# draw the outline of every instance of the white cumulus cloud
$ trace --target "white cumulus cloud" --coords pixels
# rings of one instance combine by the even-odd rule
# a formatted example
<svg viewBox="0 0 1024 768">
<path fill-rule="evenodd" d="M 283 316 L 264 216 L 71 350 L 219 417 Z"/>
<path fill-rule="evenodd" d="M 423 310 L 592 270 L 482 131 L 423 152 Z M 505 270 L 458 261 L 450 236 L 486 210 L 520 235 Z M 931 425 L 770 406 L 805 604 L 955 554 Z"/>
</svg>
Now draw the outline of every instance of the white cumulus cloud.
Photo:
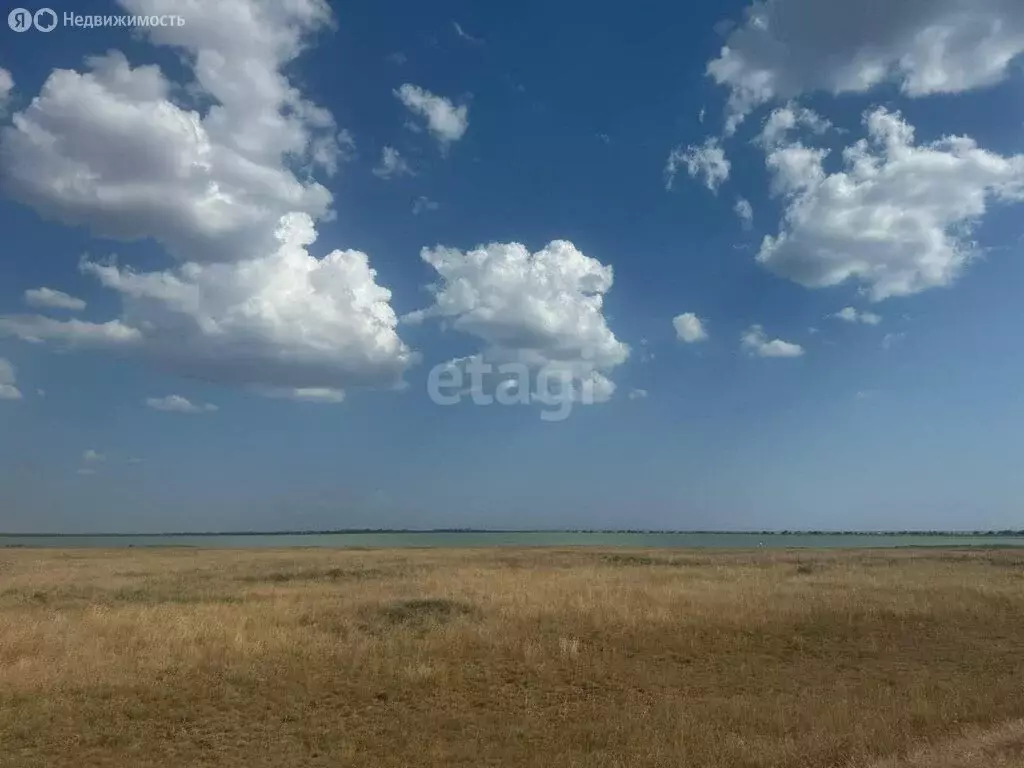
<svg viewBox="0 0 1024 768">
<path fill-rule="evenodd" d="M 88 71 L 53 70 L 29 108 L 13 115 L 13 125 L 0 133 L 0 156 L 8 193 L 44 214 L 70 224 L 86 224 L 97 234 L 129 241 L 153 236 L 181 260 L 236 260 L 271 248 L 278 218 L 296 210 L 319 218 L 327 213 L 332 195 L 316 181 L 300 181 L 285 165 L 286 156 L 311 152 L 314 127 L 297 117 L 274 117 L 285 106 L 308 109 L 270 70 L 257 73 L 271 81 L 252 84 L 250 74 L 222 62 L 205 74 L 198 66 L 223 58 L 220 51 L 200 50 L 196 65 L 199 83 L 213 89 L 207 96 L 229 98 L 229 104 L 211 107 L 205 117 L 170 102 L 171 85 L 155 65 L 132 68 L 120 51 L 90 58 Z M 252 103 L 244 102 L 233 89 L 256 89 L 272 91 L 268 97 L 255 90 Z M 256 62 L 265 68 L 275 61 Z"/>
<path fill-rule="evenodd" d="M 728 36 L 719 54 L 707 67 L 708 75 L 729 91 L 725 132 L 731 133 L 751 110 L 768 102 L 818 90 L 834 93 L 865 92 L 885 82 L 896 83 L 904 94 L 915 97 L 938 93 L 955 93 L 994 84 L 1005 77 L 1013 61 L 1024 51 L 1024 5 L 1016 0 L 865 0 L 859 3 L 827 2 L 820 0 L 758 0 L 746 8 L 744 20 Z"/>
<path fill-rule="evenodd" d="M 773 339 L 769 340 L 762 326 L 758 325 L 752 325 L 742 334 L 740 346 L 755 356 L 769 358 L 789 358 L 798 357 L 804 355 L 804 350 L 800 345 L 779 339 Z"/>
<path fill-rule="evenodd" d="M 321 259 L 313 258 L 306 249 L 317 235 L 310 219 L 304 213 L 285 216 L 277 233 L 278 249 L 265 257 L 232 263 L 188 264 L 163 272 L 141 273 L 111 264 L 83 263 L 82 269 L 122 296 L 124 327 L 138 329 L 137 345 L 143 353 L 157 356 L 163 365 L 193 376 L 237 385 L 291 387 L 395 385 L 414 357 L 396 333 L 397 318 L 390 305 L 390 291 L 377 284 L 367 256 L 359 251 L 333 251 Z"/>
<path fill-rule="evenodd" d="M 260 390 L 396 385 L 414 356 L 398 336 L 390 291 L 378 284 L 366 253 L 335 248 L 319 259 L 306 248 L 317 240 L 316 220 L 330 215 L 331 195 L 312 173 L 331 173 L 352 147 L 351 134 L 338 130 L 330 113 L 306 99 L 283 72 L 305 46 L 309 35 L 331 23 L 330 8 L 321 0 L 266 3 L 253 0 L 228 0 L 189 6 L 186 26 L 148 28 L 148 41 L 182 50 L 194 81 L 171 84 L 156 65 L 133 67 L 119 51 L 88 59 L 86 71 L 54 70 L 33 102 L 0 135 L 0 161 L 8 190 L 15 198 L 62 222 L 87 225 L 95 234 L 124 239 L 154 238 L 176 259 L 168 269 L 144 272 L 112 263 L 83 262 L 82 269 L 121 296 L 121 316 L 104 322 L 60 321 L 36 315 L 0 316 L 0 334 L 131 352 L 166 370 Z M 176 0 L 119 0 L 126 11 L 148 15 L 181 14 Z"/>
<path fill-rule="evenodd" d="M 446 246 L 422 250 L 421 257 L 436 270 L 441 280 L 433 287 L 434 305 L 406 316 L 408 322 L 419 322 L 428 318 L 441 318 L 454 329 L 480 339 L 485 345 L 479 356 L 489 364 L 517 363 L 536 368 L 558 369 L 571 379 L 577 392 L 588 391 L 591 399 L 598 402 L 609 398 L 616 387 L 607 375 L 628 358 L 629 347 L 614 336 L 603 315 L 603 297 L 613 284 L 613 269 L 580 252 L 570 241 L 554 241 L 533 254 L 520 243 L 493 243 L 465 252 Z"/>
<path fill-rule="evenodd" d="M 789 103 L 781 107 L 774 109 L 765 120 L 764 124 L 756 142 L 766 149 L 771 149 L 788 140 L 792 132 L 800 128 L 808 129 L 815 134 L 823 134 L 832 127 L 832 123 L 812 110 L 793 103 Z"/>
<path fill-rule="evenodd" d="M 843 169 L 828 174 L 823 166 L 828 151 L 804 146 L 800 141 L 779 144 L 767 150 L 767 164 L 773 175 L 773 191 L 784 199 L 785 211 L 778 235 L 764 237 L 756 260 L 772 271 L 807 287 L 834 286 L 851 279 L 864 284 L 871 300 L 907 295 L 953 282 L 976 251 L 970 237 L 972 225 L 981 219 L 991 201 L 1018 201 L 1024 198 L 1024 155 L 1006 157 L 981 149 L 971 137 L 951 136 L 927 144 L 915 145 L 913 128 L 898 113 L 879 108 L 865 114 L 864 121 L 868 136 L 843 150 Z"/>
<path fill-rule="evenodd" d="M 457 106 L 448 99 L 434 94 L 413 84 L 406 83 L 394 92 L 395 96 L 414 114 L 426 120 L 427 128 L 440 143 L 444 147 L 462 138 L 468 127 L 468 108 L 465 104 Z"/>
<path fill-rule="evenodd" d="M 694 313 L 683 313 L 673 318 L 673 324 L 678 339 L 686 343 L 694 343 L 706 340 L 708 338 L 708 334 L 704 326 L 704 322 Z"/>
</svg>

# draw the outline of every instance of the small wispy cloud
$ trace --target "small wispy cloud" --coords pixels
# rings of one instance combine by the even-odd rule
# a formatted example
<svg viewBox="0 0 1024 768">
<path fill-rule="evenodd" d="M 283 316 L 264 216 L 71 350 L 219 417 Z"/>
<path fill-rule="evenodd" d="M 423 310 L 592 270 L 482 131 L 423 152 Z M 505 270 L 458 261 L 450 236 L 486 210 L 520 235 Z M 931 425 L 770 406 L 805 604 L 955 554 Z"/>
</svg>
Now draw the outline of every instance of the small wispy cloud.
<svg viewBox="0 0 1024 768">
<path fill-rule="evenodd" d="M 741 346 L 755 356 L 766 358 L 793 358 L 803 356 L 805 351 L 801 345 L 778 339 L 769 340 L 762 326 L 756 324 L 749 327 L 741 337 Z"/>
<path fill-rule="evenodd" d="M 905 339 L 907 334 L 904 332 L 897 332 L 893 333 L 889 333 L 885 334 L 881 342 L 881 347 L 886 350 L 888 350 Z"/>
<path fill-rule="evenodd" d="M 731 165 L 716 137 L 710 137 L 701 145 L 679 146 L 671 151 L 667 160 L 664 172 L 666 189 L 671 190 L 678 171 L 684 167 L 692 178 L 702 177 L 705 186 L 715 194 L 720 186 L 729 177 Z"/>
<path fill-rule="evenodd" d="M 21 392 L 16 385 L 17 381 L 16 370 L 13 364 L 4 358 L 0 358 L 0 400 L 19 400 L 23 397 Z"/>
<path fill-rule="evenodd" d="M 345 399 L 345 392 L 341 389 L 326 387 L 311 387 L 299 388 L 277 387 L 264 387 L 259 389 L 260 393 L 266 397 L 310 403 L 331 404 L 342 403 Z"/>
<path fill-rule="evenodd" d="M 4 68 L 0 68 L 0 118 L 6 114 L 14 87 L 14 81 L 10 72 Z"/>
<path fill-rule="evenodd" d="M 484 39 L 473 36 L 466 32 L 459 22 L 453 20 L 453 27 L 458 37 L 471 43 L 478 45 L 482 45 L 484 43 Z"/>
<path fill-rule="evenodd" d="M 741 220 L 744 229 L 750 229 L 753 219 L 753 210 L 749 201 L 742 197 L 738 197 L 734 207 L 734 211 Z"/>
<path fill-rule="evenodd" d="M 425 119 L 427 128 L 438 141 L 443 149 L 462 138 L 468 127 L 468 108 L 465 104 L 456 106 L 452 101 L 413 84 L 405 83 L 393 93 L 410 112 Z"/>
<path fill-rule="evenodd" d="M 696 343 L 706 340 L 708 336 L 704 323 L 696 314 L 690 312 L 679 315 L 673 318 L 673 323 L 678 339 L 688 344 Z"/>
<path fill-rule="evenodd" d="M 295 388 L 284 395 L 290 399 L 301 402 L 322 403 L 326 403 L 330 404 L 343 402 L 345 396 L 344 392 L 339 389 L 324 387 L 312 387 L 310 388 Z"/>
<path fill-rule="evenodd" d="M 26 290 L 24 294 L 25 303 L 31 307 L 43 309 L 60 309 L 72 311 L 80 311 L 85 309 L 87 305 L 85 301 L 61 291 L 47 287 Z"/>
<path fill-rule="evenodd" d="M 439 203 L 425 196 L 421 196 L 415 199 L 412 206 L 412 212 L 415 216 L 427 212 L 439 210 L 440 205 Z"/>
<path fill-rule="evenodd" d="M 382 150 L 380 161 L 377 166 L 373 169 L 372 173 L 379 178 L 386 180 L 403 176 L 411 176 L 415 173 L 398 150 L 389 146 L 385 146 Z"/>
<path fill-rule="evenodd" d="M 348 129 L 342 129 L 336 136 L 338 162 L 347 163 L 352 161 L 356 158 L 358 153 L 354 136 Z"/>
<path fill-rule="evenodd" d="M 163 397 L 152 397 L 146 399 L 145 404 L 150 408 L 160 411 L 193 414 L 214 412 L 218 410 L 217 406 L 209 403 L 201 404 L 195 404 L 183 396 L 174 394 Z"/>
<path fill-rule="evenodd" d="M 848 306 L 830 316 L 830 317 L 850 323 L 859 323 L 871 325 L 878 325 L 882 320 L 881 316 L 872 312 L 860 311 L 853 307 Z"/>
<path fill-rule="evenodd" d="M 639 344 L 639 362 L 643 364 L 653 361 L 655 358 L 655 353 L 650 350 L 648 340 L 645 338 L 641 338 Z"/>
</svg>

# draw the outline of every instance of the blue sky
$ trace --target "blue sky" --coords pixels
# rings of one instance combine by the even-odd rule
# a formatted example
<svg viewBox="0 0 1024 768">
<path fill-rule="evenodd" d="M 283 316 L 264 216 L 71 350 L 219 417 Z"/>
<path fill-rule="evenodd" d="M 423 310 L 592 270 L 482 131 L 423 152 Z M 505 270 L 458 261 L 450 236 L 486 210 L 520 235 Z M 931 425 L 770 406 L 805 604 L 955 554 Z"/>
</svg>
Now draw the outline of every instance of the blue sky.
<svg viewBox="0 0 1024 768">
<path fill-rule="evenodd" d="M 1024 351 L 1012 331 L 1023 321 L 1021 243 L 1024 11 L 1004 0 L 911 2 L 898 15 L 882 2 L 871 13 L 809 0 L 629 8 L 576 3 L 505 6 L 474 3 L 275 4 L 234 0 L 211 6 L 168 0 L 126 0 L 53 8 L 85 15 L 174 15 L 182 25 L 0 32 L 0 531 L 148 531 L 400 527 L 795 529 L 1020 528 Z M 554 373 L 564 419 L 545 419 L 552 403 L 476 404 L 501 392 L 511 369 L 528 394 Z M 456 406 L 434 402 L 430 371 L 463 371 L 475 363 L 499 372 L 465 387 Z"/>
</svg>

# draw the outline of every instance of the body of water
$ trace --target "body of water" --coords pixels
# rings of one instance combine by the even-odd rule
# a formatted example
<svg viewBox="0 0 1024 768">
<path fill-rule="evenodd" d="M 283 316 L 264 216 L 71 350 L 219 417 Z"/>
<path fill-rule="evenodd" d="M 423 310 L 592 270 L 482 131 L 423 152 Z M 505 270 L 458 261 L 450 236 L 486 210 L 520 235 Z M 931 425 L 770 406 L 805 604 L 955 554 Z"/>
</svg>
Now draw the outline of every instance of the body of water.
<svg viewBox="0 0 1024 768">
<path fill-rule="evenodd" d="M 545 547 L 590 546 L 652 548 L 868 548 L 992 546 L 1024 546 L 1024 536 L 949 534 L 800 533 L 784 534 L 654 532 L 579 532 L 557 531 L 503 532 L 469 531 L 431 531 L 427 532 L 362 532 L 338 533 L 133 535 L 0 535 L 0 547 L 104 548 L 152 547 L 248 548 L 315 547 L 341 548 L 438 547 L 493 547 L 498 546 Z"/>
</svg>

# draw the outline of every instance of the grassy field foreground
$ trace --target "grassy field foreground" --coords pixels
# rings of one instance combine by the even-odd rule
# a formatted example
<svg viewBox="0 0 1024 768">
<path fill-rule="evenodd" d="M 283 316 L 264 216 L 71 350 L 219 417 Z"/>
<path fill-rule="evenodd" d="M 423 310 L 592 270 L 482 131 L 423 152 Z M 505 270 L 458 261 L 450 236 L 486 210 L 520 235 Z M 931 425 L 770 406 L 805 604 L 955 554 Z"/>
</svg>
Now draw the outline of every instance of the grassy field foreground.
<svg viewBox="0 0 1024 768">
<path fill-rule="evenodd" d="M 581 550 L 223 551 L 189 550 L 51 551 L 0 549 L 0 766 L 530 766 L 564 768 L 647 766 L 938 768 L 1024 766 L 1024 553 L 988 551 L 756 552 L 638 552 Z"/>
</svg>

